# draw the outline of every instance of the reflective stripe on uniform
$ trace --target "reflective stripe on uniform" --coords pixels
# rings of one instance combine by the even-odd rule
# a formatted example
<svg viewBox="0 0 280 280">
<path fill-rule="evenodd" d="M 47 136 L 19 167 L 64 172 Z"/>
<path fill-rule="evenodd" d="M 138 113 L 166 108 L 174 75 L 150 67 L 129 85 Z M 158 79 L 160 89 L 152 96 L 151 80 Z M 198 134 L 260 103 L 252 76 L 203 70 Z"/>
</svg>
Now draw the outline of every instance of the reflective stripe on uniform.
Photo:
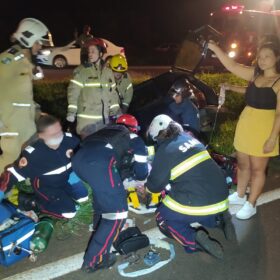
<svg viewBox="0 0 280 280">
<path fill-rule="evenodd" d="M 132 87 L 132 83 L 130 83 L 127 87 L 127 89 L 125 90 L 127 90 Z"/>
<path fill-rule="evenodd" d="M 55 175 L 60 174 L 64 172 L 70 168 L 71 168 L 71 163 L 69 163 L 65 166 L 63 166 L 54 170 L 51 171 L 44 174 L 42 175 Z"/>
<path fill-rule="evenodd" d="M 163 200 L 164 205 L 176 212 L 178 212 L 182 214 L 198 216 L 202 216 L 216 214 L 224 211 L 228 209 L 229 205 L 228 198 L 223 201 L 219 202 L 215 204 L 204 206 L 186 206 L 179 203 L 174 200 L 169 196 L 166 196 Z"/>
<path fill-rule="evenodd" d="M 16 171 L 14 167 L 11 167 L 6 169 L 15 176 L 19 182 L 24 181 L 27 179 L 24 177 Z"/>
<path fill-rule="evenodd" d="M 121 104 L 128 107 L 129 105 L 130 104 L 124 102 Z"/>
<path fill-rule="evenodd" d="M 13 106 L 20 107 L 29 107 L 32 105 L 28 103 L 12 103 Z"/>
<path fill-rule="evenodd" d="M 115 87 L 116 87 L 116 83 L 113 83 L 111 86 L 112 88 Z"/>
<path fill-rule="evenodd" d="M 100 88 L 101 87 L 101 83 L 85 83 L 85 85 L 83 86 L 88 87 L 99 87 Z"/>
<path fill-rule="evenodd" d="M 154 146 L 147 146 L 148 154 L 150 156 L 155 155 L 155 150 Z"/>
<path fill-rule="evenodd" d="M 134 158 L 136 162 L 145 163 L 147 163 L 147 156 L 140 155 L 134 154 Z"/>
<path fill-rule="evenodd" d="M 128 214 L 127 210 L 126 212 L 112 213 L 106 213 L 102 214 L 102 218 L 109 220 L 119 220 L 127 218 Z"/>
<path fill-rule="evenodd" d="M 83 83 L 80 82 L 76 80 L 71 79 L 73 80 L 70 80 L 71 82 L 81 87 L 84 87 Z"/>
<path fill-rule="evenodd" d="M 173 180 L 175 179 L 189 170 L 200 163 L 206 160 L 211 158 L 208 152 L 207 151 L 203 151 L 196 154 L 182 162 L 178 165 L 171 169 L 171 175 L 170 179 Z"/>
<path fill-rule="evenodd" d="M 19 133 L 15 132 L 2 132 L 1 134 L 0 132 L 0 136 L 19 136 Z"/>
<path fill-rule="evenodd" d="M 114 104 L 110 106 L 110 109 L 112 109 L 120 106 L 118 105 L 120 104 Z"/>
<path fill-rule="evenodd" d="M 100 120 L 98 119 L 103 119 L 102 115 L 91 115 L 81 114 L 77 114 L 77 117 L 89 119 L 95 119 Z"/>
<path fill-rule="evenodd" d="M 69 108 L 77 109 L 78 108 L 77 105 L 75 105 L 69 104 L 68 107 Z"/>
</svg>

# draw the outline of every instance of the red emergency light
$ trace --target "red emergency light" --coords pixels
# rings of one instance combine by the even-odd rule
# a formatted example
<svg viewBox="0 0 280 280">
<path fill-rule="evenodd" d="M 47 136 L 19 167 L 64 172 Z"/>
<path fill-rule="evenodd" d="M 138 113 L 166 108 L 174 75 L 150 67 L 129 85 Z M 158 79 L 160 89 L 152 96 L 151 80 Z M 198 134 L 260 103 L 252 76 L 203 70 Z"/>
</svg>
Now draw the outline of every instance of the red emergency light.
<svg viewBox="0 0 280 280">
<path fill-rule="evenodd" d="M 226 6 L 222 6 L 222 8 L 221 8 L 223 12 L 242 12 L 244 9 L 244 5 L 224 5 Z"/>
</svg>

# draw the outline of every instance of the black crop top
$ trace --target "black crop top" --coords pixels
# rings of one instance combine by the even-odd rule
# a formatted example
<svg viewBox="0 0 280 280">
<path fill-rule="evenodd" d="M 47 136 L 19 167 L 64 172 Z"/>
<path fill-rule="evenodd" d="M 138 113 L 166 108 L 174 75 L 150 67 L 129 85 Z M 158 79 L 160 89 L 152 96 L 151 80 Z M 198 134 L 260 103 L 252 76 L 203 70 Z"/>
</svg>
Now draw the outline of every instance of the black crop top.
<svg viewBox="0 0 280 280">
<path fill-rule="evenodd" d="M 257 87 L 254 82 L 250 83 L 246 90 L 245 97 L 245 101 L 248 106 L 259 109 L 263 109 L 274 110 L 276 109 L 277 101 L 277 96 L 276 94 L 272 87 L 278 80 L 278 78 L 271 87 Z"/>
</svg>

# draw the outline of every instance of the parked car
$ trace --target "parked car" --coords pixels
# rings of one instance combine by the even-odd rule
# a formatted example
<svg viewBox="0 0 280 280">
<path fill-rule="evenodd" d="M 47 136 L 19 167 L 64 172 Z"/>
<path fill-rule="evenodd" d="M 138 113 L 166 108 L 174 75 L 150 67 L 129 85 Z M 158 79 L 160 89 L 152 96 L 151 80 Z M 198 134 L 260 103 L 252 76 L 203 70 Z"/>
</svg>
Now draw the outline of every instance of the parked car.
<svg viewBox="0 0 280 280">
<path fill-rule="evenodd" d="M 50 66 L 54 66 L 56 68 L 64 68 L 68 66 L 76 66 L 80 64 L 80 47 L 76 43 L 76 41 L 73 41 L 68 44 L 64 46 L 60 47 L 46 48 L 41 50 L 39 55 L 37 57 L 38 63 L 42 65 Z M 103 58 L 105 59 L 110 56 L 112 56 L 116 54 L 120 54 L 125 55 L 124 48 L 115 45 L 111 42 L 105 39 L 103 39 L 107 46 L 107 53 L 104 54 Z"/>
</svg>

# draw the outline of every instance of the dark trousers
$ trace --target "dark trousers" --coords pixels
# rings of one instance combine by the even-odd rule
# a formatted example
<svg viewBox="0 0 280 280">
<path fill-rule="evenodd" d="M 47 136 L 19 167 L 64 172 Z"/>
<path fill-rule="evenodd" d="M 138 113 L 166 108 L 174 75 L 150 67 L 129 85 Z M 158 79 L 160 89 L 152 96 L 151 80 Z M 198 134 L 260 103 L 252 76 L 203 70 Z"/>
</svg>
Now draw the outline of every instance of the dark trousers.
<svg viewBox="0 0 280 280">
<path fill-rule="evenodd" d="M 196 229 L 190 226 L 192 223 L 197 222 L 206 227 L 216 227 L 217 223 L 216 222 L 216 215 L 202 216 L 195 216 L 185 215 L 174 211 L 170 209 L 163 204 L 161 204 L 158 208 L 156 212 L 156 221 L 159 228 L 162 233 L 168 237 L 174 239 L 180 243 L 184 248 L 187 253 L 191 253 L 196 251 L 196 244 L 195 239 Z"/>
</svg>

